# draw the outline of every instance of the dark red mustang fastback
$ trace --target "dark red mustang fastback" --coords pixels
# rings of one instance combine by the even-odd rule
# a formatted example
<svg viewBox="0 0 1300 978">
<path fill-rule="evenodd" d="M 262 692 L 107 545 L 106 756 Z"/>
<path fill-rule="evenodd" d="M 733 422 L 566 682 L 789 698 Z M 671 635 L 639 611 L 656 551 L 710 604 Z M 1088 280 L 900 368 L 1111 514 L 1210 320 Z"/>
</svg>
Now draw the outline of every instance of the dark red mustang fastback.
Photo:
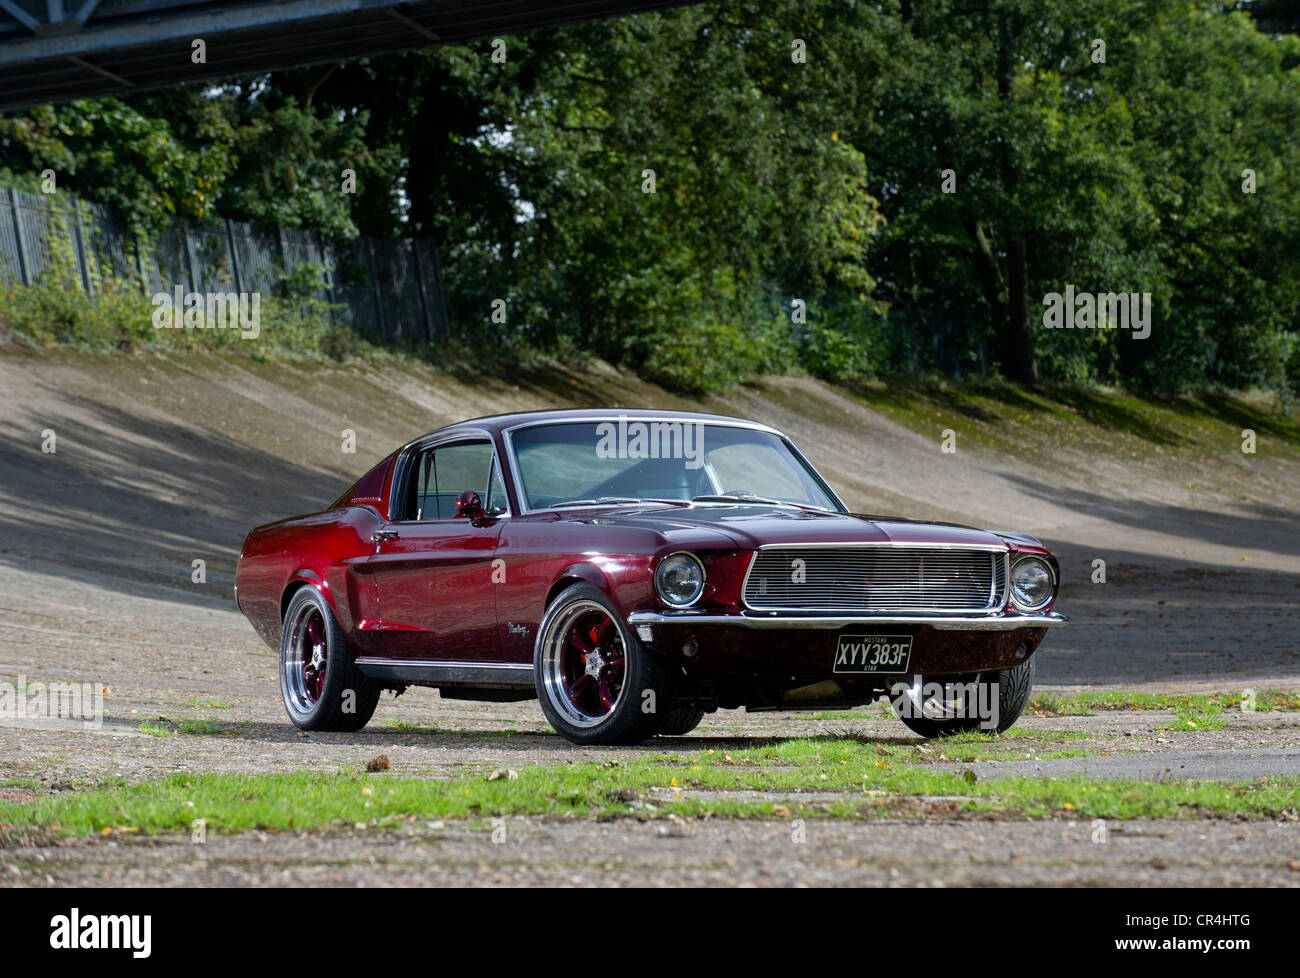
<svg viewBox="0 0 1300 978">
<path fill-rule="evenodd" d="M 1030 695 L 1034 652 L 1049 628 L 1067 620 L 1053 611 L 1059 572 L 1056 559 L 1031 536 L 851 513 L 792 443 L 770 427 L 732 418 L 672 412 L 578 410 L 509 415 L 461 422 L 420 438 L 380 462 L 325 511 L 261 526 L 247 536 L 236 573 L 239 608 L 279 655 L 283 699 L 292 722 L 307 730 L 357 730 L 371 718 L 382 690 L 429 685 L 448 698 L 505 701 L 536 697 L 554 729 L 574 743 L 624 743 L 690 731 L 715 708 L 788 709 L 855 706 L 888 696 L 901 719 L 922 736 L 979 728 L 1003 730 L 1016 720 Z"/>
</svg>

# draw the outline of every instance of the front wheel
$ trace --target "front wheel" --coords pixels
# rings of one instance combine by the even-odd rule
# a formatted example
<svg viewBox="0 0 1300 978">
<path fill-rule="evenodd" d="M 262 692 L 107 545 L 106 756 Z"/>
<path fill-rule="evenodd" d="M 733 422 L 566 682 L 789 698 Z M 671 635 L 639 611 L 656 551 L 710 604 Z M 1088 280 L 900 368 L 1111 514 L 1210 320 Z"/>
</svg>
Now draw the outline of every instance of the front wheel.
<svg viewBox="0 0 1300 978">
<path fill-rule="evenodd" d="M 559 734 L 577 745 L 635 744 L 654 736 L 660 729 L 659 711 L 670 709 L 671 672 L 666 664 L 643 648 L 602 592 L 590 584 L 574 584 L 555 598 L 541 622 L 535 647 L 534 668 L 538 700 L 547 719 Z"/>
<path fill-rule="evenodd" d="M 982 731 L 1002 733 L 1013 725 L 1027 705 L 1032 689 L 1035 666 L 1032 658 L 1018 666 L 1003 670 L 926 681 L 919 676 L 906 686 L 896 687 L 890 699 L 895 713 L 910 730 L 927 739 L 953 734 Z"/>
<path fill-rule="evenodd" d="M 313 586 L 304 586 L 291 599 L 283 623 L 280 647 L 280 681 L 283 701 L 291 721 L 300 729 L 316 731 L 356 731 L 365 726 L 373 714 L 381 692 L 379 684 L 366 676 L 358 669 L 344 635 L 326 601 Z"/>
</svg>

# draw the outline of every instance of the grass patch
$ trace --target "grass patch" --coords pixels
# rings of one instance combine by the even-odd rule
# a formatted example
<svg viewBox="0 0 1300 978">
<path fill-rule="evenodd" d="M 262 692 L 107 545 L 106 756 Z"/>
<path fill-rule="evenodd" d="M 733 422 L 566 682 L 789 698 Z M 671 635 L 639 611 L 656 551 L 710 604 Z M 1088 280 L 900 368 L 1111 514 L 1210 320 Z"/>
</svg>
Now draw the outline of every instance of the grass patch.
<svg viewBox="0 0 1300 978">
<path fill-rule="evenodd" d="M 1220 729 L 1226 726 L 1226 721 L 1221 714 L 1191 710 L 1179 710 L 1175 721 L 1162 725 L 1160 729 L 1177 731 L 1204 730 Z"/>
<path fill-rule="evenodd" d="M 983 731 L 975 731 L 956 733 L 933 739 L 929 743 L 939 745 L 959 743 L 981 743 L 994 744 L 1003 743 L 1009 740 L 1039 740 L 1057 742 L 1092 739 L 1093 735 L 1082 731 L 1048 730 L 1036 730 L 1025 728 L 1013 727 L 999 734 Z"/>
<path fill-rule="evenodd" d="M 1080 701 L 1075 697 L 1041 693 L 1033 697 L 1027 705 L 1026 710 L 1029 715 L 1057 717 L 1062 716 L 1089 716 L 1094 715 L 1091 706 Z"/>
<path fill-rule="evenodd" d="M 195 709 L 205 708 L 212 709 L 229 709 L 231 704 L 215 699 L 207 699 L 205 700 L 194 700 L 186 701 L 183 705 L 188 708 Z"/>
<path fill-rule="evenodd" d="M 184 719 L 173 721 L 177 730 L 183 733 L 194 735 L 223 735 L 230 732 L 230 728 L 223 724 L 208 720 Z"/>
<path fill-rule="evenodd" d="M 1182 694 L 1167 694 L 1099 692 L 1062 695 L 1039 694 L 1030 701 L 1026 711 L 1032 716 L 1093 716 L 1098 711 L 1128 711 L 1171 710 L 1180 714 L 1211 716 L 1221 716 L 1225 711 L 1238 710 L 1251 713 L 1249 694 L 1233 692 L 1221 692 Z M 1254 711 L 1300 711 L 1300 692 L 1276 689 L 1254 692 Z"/>
<path fill-rule="evenodd" d="M 137 730 L 148 735 L 158 737 L 167 737 L 182 734 L 201 736 L 240 736 L 246 728 L 241 724 L 232 724 L 228 722 L 204 719 L 186 718 L 173 719 L 160 717 L 155 720 L 143 722 L 137 725 Z"/>
<path fill-rule="evenodd" d="M 557 364 L 572 362 L 574 358 L 535 349 L 525 343 L 455 337 L 434 341 L 411 339 L 381 340 L 333 322 L 330 304 L 315 297 L 313 278 L 288 283 L 285 295 L 262 293 L 260 303 L 261 330 L 255 339 L 243 340 L 239 330 L 215 328 L 156 329 L 153 324 L 154 305 L 135 279 L 103 280 L 91 296 L 80 289 L 79 274 L 66 260 L 48 266 L 33 285 L 0 281 L 0 345 L 31 352 L 61 348 L 102 355 L 126 352 L 140 354 L 216 353 L 234 357 L 246 363 L 365 364 L 386 367 L 401 364 L 422 364 L 444 374 L 479 379 L 486 375 L 519 381 L 521 374 L 549 375 Z"/>
<path fill-rule="evenodd" d="M 1095 739 L 1089 733 L 1073 731 L 1018 731 L 1013 729 L 1000 735 L 977 732 L 956 734 L 919 743 L 886 741 L 867 738 L 854 738 L 854 742 L 870 748 L 873 753 L 891 765 L 1026 759 L 1028 755 L 1036 758 L 1088 756 L 1097 752 L 1081 748 L 1042 752 L 1034 745 L 1065 741 Z M 765 747 L 726 753 L 730 763 L 745 765 L 760 763 L 773 767 L 797 767 L 814 772 L 822 761 L 824 745 L 844 742 L 844 738 L 836 735 L 776 741 Z M 1013 747 L 1008 740 L 1019 741 Z"/>
<path fill-rule="evenodd" d="M 1211 392 L 1184 396 L 1166 396 L 1053 382 L 1036 391 L 994 379 L 948 382 L 905 379 L 852 385 L 853 393 L 868 405 L 920 433 L 937 438 L 944 428 L 953 428 L 960 444 L 974 444 L 1019 459 L 1066 448 L 1092 455 L 1202 457 L 1240 451 L 1242 428 L 1253 428 L 1259 435 L 1259 452 L 1300 459 L 1300 418 L 1284 416 L 1274 395 Z"/>
<path fill-rule="evenodd" d="M 391 719 L 384 722 L 383 726 L 403 733 L 422 734 L 433 734 L 438 732 L 434 726 L 402 720 Z"/>
<path fill-rule="evenodd" d="M 1026 746 L 990 748 L 959 746 L 941 750 L 936 754 L 932 751 L 917 750 L 912 756 L 901 755 L 900 759 L 912 763 L 928 763 L 994 761 L 1059 758 L 1095 756 L 1100 752 L 1083 748 L 1076 748 L 1041 751 Z"/>
<path fill-rule="evenodd" d="M 1256 695 L 1256 710 L 1263 711 L 1300 711 L 1300 691 L 1274 689 L 1259 691 Z"/>
<path fill-rule="evenodd" d="M 355 826 L 396 826 L 416 820 L 514 815 L 609 817 L 636 810 L 651 815 L 762 817 L 812 816 L 869 817 L 934 810 L 943 814 L 988 813 L 1028 817 L 1085 817 L 1138 818 L 1219 815 L 1271 818 L 1300 806 L 1300 779 L 1271 779 L 1239 784 L 1198 781 L 1140 782 L 1087 779 L 981 778 L 971 772 L 946 773 L 902 762 L 881 745 L 834 738 L 813 738 L 730 752 L 714 750 L 523 768 L 513 780 L 483 771 L 456 780 L 430 780 L 398 775 L 296 773 L 271 775 L 180 775 L 123 786 L 115 785 L 38 801 L 0 803 L 0 827 L 42 827 L 70 835 L 188 832 L 196 819 L 204 819 L 211 831 L 284 830 Z M 780 797 L 768 800 L 690 797 L 693 788 L 718 792 L 837 793 L 840 799 L 805 802 Z M 663 793 L 683 793 L 681 800 L 663 802 Z M 920 796 L 943 796 L 944 802 L 927 802 Z"/>
<path fill-rule="evenodd" d="M 177 732 L 174 727 L 153 721 L 145 721 L 138 724 L 136 729 L 141 733 L 151 736 L 161 738 L 175 736 Z"/>
</svg>

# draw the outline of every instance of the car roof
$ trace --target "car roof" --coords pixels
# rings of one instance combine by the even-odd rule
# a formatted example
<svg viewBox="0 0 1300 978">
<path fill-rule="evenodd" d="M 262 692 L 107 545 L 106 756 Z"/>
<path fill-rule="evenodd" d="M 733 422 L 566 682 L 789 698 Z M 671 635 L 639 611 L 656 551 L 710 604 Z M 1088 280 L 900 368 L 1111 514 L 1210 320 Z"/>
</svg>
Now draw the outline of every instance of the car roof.
<svg viewBox="0 0 1300 978">
<path fill-rule="evenodd" d="M 486 431 L 496 434 L 511 428 L 549 422 L 613 421 L 623 418 L 629 420 L 712 423 L 747 427 L 782 434 L 768 425 L 741 418 L 703 413 L 666 410 L 616 408 L 581 408 L 508 413 L 464 420 L 428 433 L 415 441 L 420 441 L 433 435 L 454 432 L 459 428 Z"/>
</svg>

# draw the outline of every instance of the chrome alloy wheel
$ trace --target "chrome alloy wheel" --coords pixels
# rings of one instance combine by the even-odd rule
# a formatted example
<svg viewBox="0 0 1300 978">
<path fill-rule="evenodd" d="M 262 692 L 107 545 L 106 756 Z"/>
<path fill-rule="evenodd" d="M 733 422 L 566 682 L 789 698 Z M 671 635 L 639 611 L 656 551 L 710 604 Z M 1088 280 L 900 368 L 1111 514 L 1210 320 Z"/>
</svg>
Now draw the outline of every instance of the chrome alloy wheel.
<svg viewBox="0 0 1300 978">
<path fill-rule="evenodd" d="M 289 631 L 289 642 L 285 645 L 281 660 L 282 682 L 286 702 L 292 710 L 301 715 L 310 713 L 324 694 L 328 665 L 328 646 L 324 616 L 314 604 L 305 603 L 286 627 Z"/>
<path fill-rule="evenodd" d="M 953 677 L 948 677 L 927 682 L 920 676 L 914 676 L 903 692 L 903 696 L 913 717 L 937 721 L 964 719 L 968 717 L 970 705 L 962 695 L 951 695 L 964 687 L 971 688 L 984 681 L 984 673 L 976 673 Z M 936 697 L 925 689 L 933 683 L 943 688 L 943 695 Z"/>
<path fill-rule="evenodd" d="M 590 728 L 599 725 L 613 713 L 625 693 L 626 652 L 619 628 L 603 606 L 593 600 L 578 600 L 566 607 L 549 625 L 541 638 L 542 648 L 541 667 L 543 686 L 549 702 L 566 721 L 577 727 Z"/>
</svg>

